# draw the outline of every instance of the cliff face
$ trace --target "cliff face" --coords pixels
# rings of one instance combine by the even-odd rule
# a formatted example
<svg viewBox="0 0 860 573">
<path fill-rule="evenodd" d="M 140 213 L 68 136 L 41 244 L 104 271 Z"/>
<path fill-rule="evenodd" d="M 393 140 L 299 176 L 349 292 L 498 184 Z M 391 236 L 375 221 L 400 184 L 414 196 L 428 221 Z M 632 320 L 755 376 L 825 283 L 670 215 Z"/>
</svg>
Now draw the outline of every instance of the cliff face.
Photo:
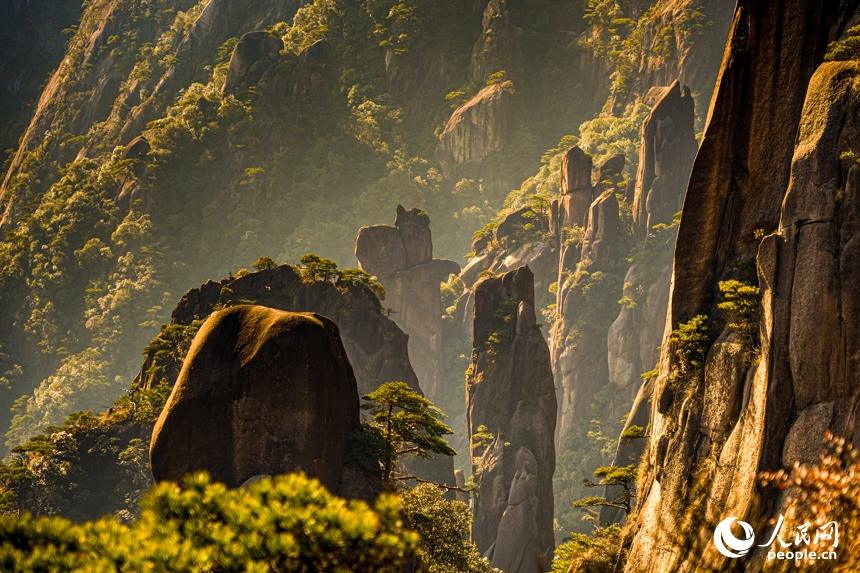
<svg viewBox="0 0 860 573">
<path fill-rule="evenodd" d="M 526 266 L 494 278 L 483 279 L 475 288 L 474 337 L 471 368 L 467 374 L 468 422 L 473 452 L 483 449 L 481 460 L 473 459 L 473 474 L 480 477 L 480 493 L 475 502 L 472 540 L 493 566 L 510 573 L 544 571 L 551 558 L 554 546 L 552 527 L 553 503 L 552 479 L 556 461 L 554 441 L 557 405 L 548 348 L 536 322 L 534 311 L 534 278 L 530 269 Z"/>
<path fill-rule="evenodd" d="M 2 81 L 0 88 L 0 150 L 4 151 L 17 149 L 19 135 L 26 129 L 30 113 L 28 106 L 38 97 L 46 78 L 64 57 L 68 36 L 62 32 L 68 30 L 78 22 L 82 11 L 81 3 L 74 0 L 58 2 L 37 2 L 26 0 L 14 0 L 3 4 L 4 15 L 0 28 L 0 77 Z"/>
<path fill-rule="evenodd" d="M 690 571 L 703 564 L 720 569 L 761 570 L 767 548 L 756 548 L 750 556 L 730 562 L 715 552 L 711 539 L 714 524 L 732 515 L 753 524 L 758 535 L 769 536 L 766 520 L 784 512 L 791 518 L 792 493 L 759 489 L 753 475 L 790 467 L 795 461 L 812 462 L 823 448 L 825 429 L 850 438 L 857 435 L 853 384 L 847 381 L 856 357 L 855 265 L 856 168 L 847 169 L 839 157 L 850 145 L 857 111 L 852 99 L 857 89 L 856 63 L 830 63 L 819 66 L 827 43 L 838 38 L 857 2 L 800 2 L 791 4 L 739 2 L 702 145 L 693 167 L 679 231 L 667 323 L 651 415 L 652 438 L 646 454 L 640 502 L 626 571 Z M 761 314 L 748 335 L 718 309 L 717 281 L 743 281 L 761 288 Z M 672 332 L 698 315 L 708 315 L 698 366 L 693 363 Z"/>
</svg>

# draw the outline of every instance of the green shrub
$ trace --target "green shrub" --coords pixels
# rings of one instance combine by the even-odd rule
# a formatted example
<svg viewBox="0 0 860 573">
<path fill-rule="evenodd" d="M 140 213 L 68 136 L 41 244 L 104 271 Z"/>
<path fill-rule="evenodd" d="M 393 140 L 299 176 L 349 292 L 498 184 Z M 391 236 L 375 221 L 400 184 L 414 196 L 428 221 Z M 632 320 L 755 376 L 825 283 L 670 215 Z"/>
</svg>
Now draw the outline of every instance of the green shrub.
<svg viewBox="0 0 860 573">
<path fill-rule="evenodd" d="M 718 308 L 724 312 L 730 328 L 734 329 L 740 333 L 751 347 L 754 336 L 754 329 L 757 325 L 758 312 L 761 292 L 759 288 L 745 281 L 730 280 L 719 282 L 719 289 L 727 301 L 718 304 Z"/>
<path fill-rule="evenodd" d="M 271 257 L 265 256 L 258 259 L 252 266 L 258 271 L 272 269 L 277 268 L 277 264 Z"/>
<path fill-rule="evenodd" d="M 187 476 L 180 487 L 168 481 L 157 486 L 142 500 L 140 521 L 126 526 L 109 517 L 79 525 L 60 518 L 34 518 L 24 514 L 20 519 L 0 518 L 0 561 L 4 570 L 70 572 L 102 570 L 200 572 L 212 571 L 215 563 L 219 571 L 268 571 L 397 572 L 418 552 L 418 535 L 401 527 L 399 501 L 390 494 L 382 494 L 372 510 L 360 500 L 347 502 L 330 494 L 316 481 L 294 474 L 258 481 L 247 489 L 229 490 L 223 484 L 213 483 L 205 472 Z"/>
<path fill-rule="evenodd" d="M 616 569 L 621 539 L 621 529 L 617 526 L 611 525 L 603 528 L 595 528 L 592 535 L 588 535 L 577 533 L 570 533 L 571 540 L 558 546 L 556 550 L 556 558 L 551 565 L 553 573 L 583 572 L 594 573 L 613 573 Z"/>
<path fill-rule="evenodd" d="M 673 375 L 673 381 L 690 380 L 698 376 L 702 371 L 709 340 L 707 335 L 708 319 L 707 315 L 698 315 L 688 322 L 679 324 L 678 328 L 672 331 L 670 341 L 674 346 L 677 358 Z"/>
</svg>

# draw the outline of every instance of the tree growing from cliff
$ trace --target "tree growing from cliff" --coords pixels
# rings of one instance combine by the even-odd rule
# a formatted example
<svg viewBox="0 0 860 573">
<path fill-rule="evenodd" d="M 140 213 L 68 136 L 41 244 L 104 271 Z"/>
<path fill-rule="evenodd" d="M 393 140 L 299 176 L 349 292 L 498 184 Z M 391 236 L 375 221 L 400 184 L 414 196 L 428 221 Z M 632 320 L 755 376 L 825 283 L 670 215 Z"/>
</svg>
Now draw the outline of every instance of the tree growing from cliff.
<svg viewBox="0 0 860 573">
<path fill-rule="evenodd" d="M 278 265 L 271 257 L 265 256 L 258 259 L 252 266 L 258 271 L 276 268 Z"/>
<path fill-rule="evenodd" d="M 361 408 L 369 411 L 373 419 L 372 425 L 381 431 L 386 443 L 390 446 L 381 461 L 384 469 L 382 478 L 389 483 L 406 480 L 424 481 L 410 475 L 394 475 L 398 461 L 408 457 L 420 457 L 426 460 L 431 452 L 444 455 L 454 456 L 456 453 L 442 436 L 453 434 L 452 429 L 439 420 L 446 416 L 428 400 L 414 391 L 404 382 L 392 382 L 384 384 L 374 392 L 362 397 L 367 401 Z"/>
<path fill-rule="evenodd" d="M 704 361 L 708 340 L 707 332 L 708 324 L 708 315 L 698 315 L 688 322 L 679 324 L 678 328 L 672 331 L 670 339 L 676 350 L 677 361 L 673 369 L 672 380 L 675 385 L 682 379 L 693 379 L 701 372 L 704 366 Z"/>
<path fill-rule="evenodd" d="M 635 486 L 638 470 L 634 464 L 624 467 L 600 467 L 594 472 L 594 476 L 599 478 L 597 482 L 586 479 L 582 483 L 587 487 L 612 486 L 620 486 L 621 490 L 615 499 L 609 500 L 604 497 L 588 497 L 573 503 L 574 507 L 582 508 L 606 506 L 624 510 L 626 514 L 630 514 L 635 496 Z"/>
<path fill-rule="evenodd" d="M 760 304 L 760 289 L 746 281 L 730 280 L 719 282 L 719 288 L 726 300 L 718 304 L 718 308 L 724 312 L 730 328 L 734 329 L 742 335 L 749 346 L 752 346 L 754 328 L 757 324 L 757 317 Z"/>
</svg>

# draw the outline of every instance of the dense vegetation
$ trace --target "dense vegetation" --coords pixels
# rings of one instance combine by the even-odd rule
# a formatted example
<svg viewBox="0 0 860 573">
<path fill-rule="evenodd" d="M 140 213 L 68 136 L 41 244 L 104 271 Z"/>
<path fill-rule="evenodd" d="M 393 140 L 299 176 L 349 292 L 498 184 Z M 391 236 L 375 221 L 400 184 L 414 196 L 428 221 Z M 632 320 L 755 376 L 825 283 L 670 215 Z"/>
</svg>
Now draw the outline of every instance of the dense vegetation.
<svg viewBox="0 0 860 573">
<path fill-rule="evenodd" d="M 212 483 L 205 472 L 186 477 L 181 487 L 169 482 L 161 483 L 144 497 L 139 520 L 127 526 L 110 517 L 78 525 L 61 518 L 0 518 L 0 563 L 4 570 L 25 572 L 50 570 L 60 572 L 108 570 L 192 572 L 215 571 L 277 571 L 398 572 L 418 551 L 419 535 L 402 527 L 399 501 L 391 493 L 380 496 L 372 509 L 360 501 L 347 502 L 329 494 L 317 481 L 295 474 L 255 482 L 246 490 L 229 490 L 222 484 Z"/>
</svg>

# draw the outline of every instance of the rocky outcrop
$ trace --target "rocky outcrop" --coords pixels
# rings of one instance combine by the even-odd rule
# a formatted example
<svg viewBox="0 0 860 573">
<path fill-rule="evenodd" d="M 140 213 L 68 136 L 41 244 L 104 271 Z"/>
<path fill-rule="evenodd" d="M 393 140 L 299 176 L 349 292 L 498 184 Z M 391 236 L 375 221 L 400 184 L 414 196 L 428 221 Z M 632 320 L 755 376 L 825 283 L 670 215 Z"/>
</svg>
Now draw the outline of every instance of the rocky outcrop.
<svg viewBox="0 0 860 573">
<path fill-rule="evenodd" d="M 339 491 L 349 436 L 359 426 L 359 405 L 355 378 L 335 323 L 318 314 L 284 312 L 257 306 L 244 305 L 224 310 L 210 316 L 197 334 L 172 393 L 153 430 L 150 457 L 154 479 L 179 481 L 186 473 L 204 468 L 214 479 L 233 488 L 260 474 L 274 475 L 300 471 L 320 480 L 330 491 Z"/>
<path fill-rule="evenodd" d="M 409 360 L 408 337 L 395 323 L 381 314 L 376 304 L 361 290 L 353 286 L 342 285 L 342 289 L 330 282 L 320 281 L 305 282 L 291 265 L 282 265 L 277 268 L 259 271 L 242 277 L 209 282 L 187 292 L 174 308 L 170 325 L 189 325 L 196 319 L 208 317 L 216 308 L 238 304 L 239 300 L 251 301 L 255 304 L 283 311 L 317 313 L 334 320 L 338 326 L 341 338 L 354 371 L 360 395 L 371 392 L 381 383 L 401 381 L 420 392 L 420 386 Z M 141 371 L 135 381 L 135 385 L 142 388 L 153 387 L 163 376 L 171 386 L 176 382 L 181 364 L 166 365 L 160 373 L 146 372 L 159 363 L 154 350 L 147 354 Z"/>
<path fill-rule="evenodd" d="M 637 174 L 633 213 L 636 239 L 642 240 L 657 224 L 670 222 L 673 215 L 681 210 L 693 160 L 698 149 L 694 131 L 695 104 L 687 86 L 682 87 L 677 79 L 663 94 L 652 110 L 643 127 L 643 137 Z"/>
<path fill-rule="evenodd" d="M 245 33 L 235 47 L 230 60 L 226 78 L 222 90 L 222 94 L 228 94 L 233 92 L 243 83 L 254 85 L 280 55 L 280 51 L 284 49 L 284 44 L 281 38 L 267 31 L 256 31 Z"/>
<path fill-rule="evenodd" d="M 468 73 L 470 81 L 479 85 L 485 84 L 492 74 L 503 71 L 516 77 L 520 73 L 522 65 L 520 54 L 519 35 L 523 32 L 512 21 L 510 13 L 507 8 L 505 0 L 490 0 L 484 10 L 482 20 L 482 33 L 474 45 Z"/>
<path fill-rule="evenodd" d="M 484 88 L 468 102 L 456 110 L 445 126 L 435 153 L 434 159 L 446 169 L 470 161 L 482 159 L 492 152 L 500 150 L 507 141 L 511 108 L 511 93 L 501 84 L 494 84 Z"/>
<path fill-rule="evenodd" d="M 608 381 L 606 357 L 606 310 L 592 302 L 593 296 L 585 292 L 596 276 L 600 282 L 600 289 L 614 289 L 613 280 L 602 281 L 617 274 L 618 238 L 627 232 L 621 228 L 619 205 L 615 187 L 605 188 L 612 184 L 612 176 L 592 187 L 590 178 L 586 182 L 581 175 L 576 179 L 579 189 L 571 190 L 572 177 L 563 175 L 559 201 L 557 231 L 560 253 L 557 280 L 556 312 L 558 316 L 551 333 L 551 350 L 553 357 L 553 367 L 559 390 L 559 411 L 558 444 L 566 444 L 566 437 L 575 425 L 582 423 L 588 416 L 593 398 Z M 565 154 L 562 172 L 574 163 L 581 164 L 580 171 L 591 161 L 577 148 L 573 148 Z M 618 170 L 619 159 L 611 157 L 601 171 L 608 174 Z M 599 189 L 605 189 L 582 211 L 583 202 Z M 581 243 L 572 239 L 574 226 L 582 227 Z"/>
<path fill-rule="evenodd" d="M 648 426 L 647 409 L 641 405 L 642 399 L 649 400 L 654 380 L 642 380 L 641 375 L 652 370 L 659 359 L 659 351 L 665 327 L 672 269 L 671 254 L 674 247 L 674 237 L 648 235 L 656 224 L 669 222 L 682 206 L 686 191 L 686 185 L 697 149 L 694 134 L 694 103 L 686 86 L 682 89 L 677 80 L 671 86 L 657 90 L 661 94 L 643 128 L 643 138 L 633 204 L 634 238 L 652 242 L 649 256 L 640 255 L 628 269 L 624 279 L 625 302 L 607 335 L 608 377 L 620 390 L 613 401 L 613 418 L 619 418 L 632 408 L 638 413 L 628 417 L 627 425 Z M 637 440 L 628 444 L 619 444 L 613 465 L 636 463 L 643 450 L 645 441 Z"/>
<path fill-rule="evenodd" d="M 63 139 L 67 135 L 84 136 L 95 123 L 100 129 L 91 146 L 98 147 L 100 136 L 110 139 L 111 144 L 126 144 L 141 134 L 149 122 L 159 118 L 163 110 L 163 102 L 171 101 L 192 82 L 204 80 L 210 73 L 204 69 L 212 63 L 212 55 L 231 37 L 291 19 L 303 2 L 296 0 L 250 0 L 246 2 L 227 0 L 211 0 L 187 32 L 173 35 L 168 47 L 170 64 L 156 77 L 125 80 L 134 65 L 134 57 L 122 61 L 107 48 L 112 39 L 127 34 L 133 20 L 136 36 L 156 46 L 163 31 L 158 28 L 157 19 L 131 18 L 129 12 L 136 9 L 123 2 L 98 2 L 89 4 L 84 11 L 79 28 L 69 41 L 66 59 L 48 80 L 0 188 L 0 228 L 8 229 L 16 220 L 20 204 L 33 198 L 12 196 L 15 179 L 29 154 L 41 147 L 66 162 L 90 154 L 87 143 L 72 145 Z"/>
<path fill-rule="evenodd" d="M 0 151 L 15 147 L 30 118 L 29 104 L 38 97 L 46 76 L 62 61 L 66 48 L 67 36 L 61 32 L 78 23 L 83 11 L 81 3 L 76 0 L 61 0 L 56 2 L 35 2 L 15 1 L 4 4 L 2 21 L 0 25 L 0 122 Z"/>
<path fill-rule="evenodd" d="M 854 2 L 739 3 L 702 146 L 693 167 L 679 231 L 667 322 L 651 418 L 653 436 L 645 460 L 647 470 L 640 495 L 640 509 L 625 571 L 689 571 L 704 568 L 756 571 L 764 567 L 767 548 L 754 547 L 749 556 L 730 562 L 716 552 L 711 541 L 712 525 L 731 515 L 752 524 L 757 534 L 770 535 L 765 522 L 792 507 L 792 492 L 760 488 L 754 477 L 758 471 L 774 471 L 811 458 L 824 447 L 823 430 L 848 437 L 856 437 L 856 385 L 852 381 L 858 336 L 856 240 L 858 169 L 846 170 L 839 158 L 856 136 L 858 77 L 857 63 L 820 63 L 827 44 L 838 37 L 858 3 Z M 711 328 L 704 369 L 679 382 L 676 374 L 683 365 L 667 334 L 698 314 L 718 317 L 717 282 L 735 278 L 749 280 L 761 288 L 761 317 L 752 341 L 745 341 L 746 361 L 730 328 Z M 757 277 L 741 274 L 755 260 Z M 666 531 L 689 533 L 668 538 Z"/>
<path fill-rule="evenodd" d="M 386 290 L 386 302 L 394 310 L 393 319 L 409 336 L 409 354 L 419 380 L 429 399 L 434 400 L 443 376 L 442 353 L 442 320 L 443 312 L 439 285 L 451 274 L 459 274 L 460 268 L 454 261 L 432 258 L 432 240 L 428 215 L 416 207 L 408 211 L 398 204 L 394 226 L 378 225 L 360 228 L 355 241 L 355 253 L 362 269 L 377 277 Z"/>
<path fill-rule="evenodd" d="M 615 115 L 621 115 L 627 105 L 638 97 L 645 96 L 656 86 L 666 86 L 677 80 L 691 87 L 693 92 L 702 96 L 701 106 L 709 101 L 714 79 L 714 73 L 720 67 L 720 54 L 729 33 L 732 11 L 736 3 L 731 0 L 685 0 L 655 2 L 653 8 L 641 29 L 641 37 L 636 68 L 628 82 L 615 88 L 610 99 L 610 110 Z"/>
<path fill-rule="evenodd" d="M 479 460 L 473 460 L 473 473 L 480 476 L 480 494 L 475 501 L 472 539 L 493 565 L 511 573 L 543 570 L 550 561 L 554 545 L 552 530 L 553 501 L 552 478 L 555 468 L 554 436 L 557 407 L 548 347 L 536 323 L 534 309 L 534 277 L 529 267 L 525 266 L 495 278 L 484 279 L 475 287 L 474 334 L 472 362 L 467 382 L 469 432 L 474 437 L 482 425 L 496 437 Z M 478 438 L 473 437 L 472 444 L 479 449 Z"/>
</svg>

